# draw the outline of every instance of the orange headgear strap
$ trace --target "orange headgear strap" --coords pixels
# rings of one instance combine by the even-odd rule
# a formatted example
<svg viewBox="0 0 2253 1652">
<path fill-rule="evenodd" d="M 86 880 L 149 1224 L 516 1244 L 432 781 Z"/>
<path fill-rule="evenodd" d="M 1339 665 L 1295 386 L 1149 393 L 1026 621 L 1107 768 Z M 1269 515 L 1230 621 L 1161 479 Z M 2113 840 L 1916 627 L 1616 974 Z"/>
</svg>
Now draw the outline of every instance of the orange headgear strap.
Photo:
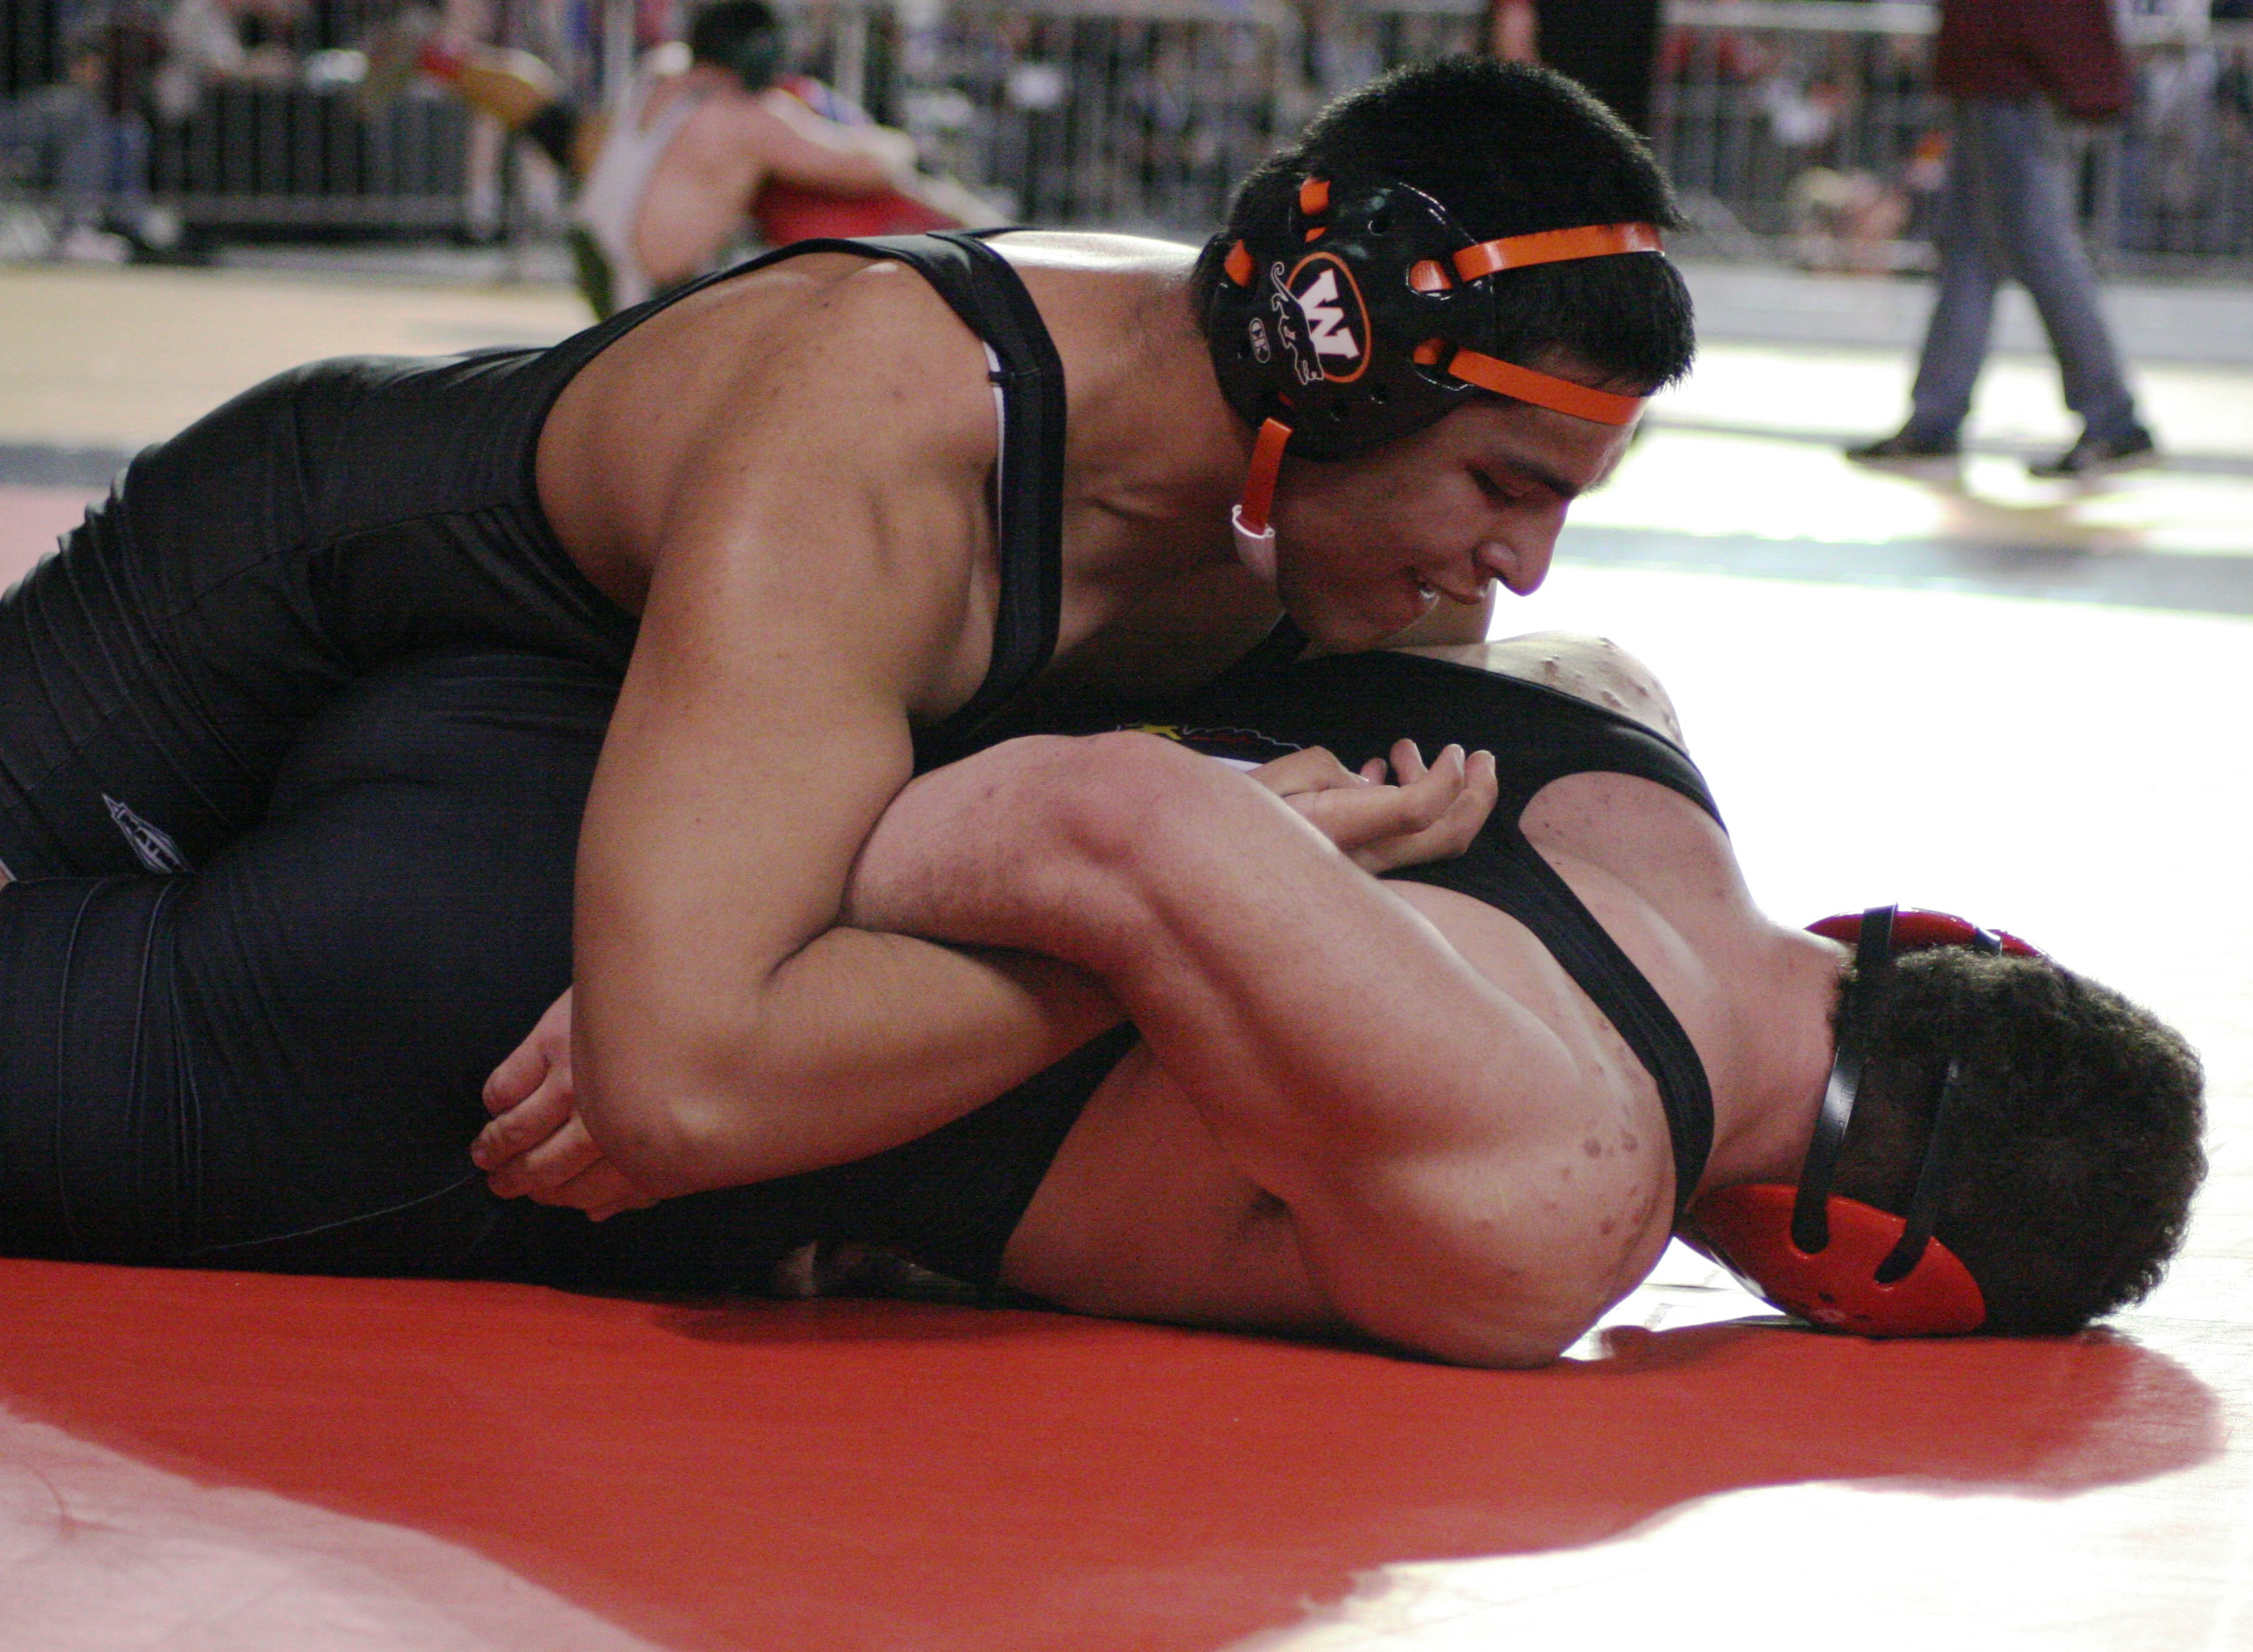
<svg viewBox="0 0 2253 1652">
<path fill-rule="evenodd" d="M 1266 420 L 1258 433 L 1244 491 L 1241 512 L 1243 526 L 1256 535 L 1266 530 L 1284 450 L 1291 434 L 1290 427 L 1272 417 Z"/>
<path fill-rule="evenodd" d="M 1500 272 L 1551 262 L 1662 250 L 1659 229 L 1649 223 L 1622 223 L 1609 225 L 1585 226 L 1487 240 L 1458 251 L 1451 260 L 1459 278 L 1467 282 Z"/>
<path fill-rule="evenodd" d="M 1466 349 L 1457 349 L 1444 369 L 1454 377 L 1488 390 L 1591 422 L 1614 426 L 1632 424 L 1643 405 L 1643 398 L 1597 390 L 1557 376 L 1544 373 Z"/>
<path fill-rule="evenodd" d="M 1274 533 L 1269 519 L 1283 455 L 1291 435 L 1291 428 L 1271 416 L 1263 422 L 1256 439 L 1241 503 L 1231 509 L 1232 536 L 1240 561 L 1258 578 L 1272 585 L 1276 571 Z"/>
<path fill-rule="evenodd" d="M 1455 277 L 1466 282 L 1504 271 L 1546 263 L 1662 250 L 1659 230 L 1649 222 L 1578 227 L 1492 240 L 1461 249 L 1450 260 Z M 1615 426 L 1631 424 L 1643 406 L 1643 399 L 1603 392 L 1465 349 L 1456 350 L 1444 371 L 1479 387 L 1595 422 Z M 1450 283 L 1443 268 L 1427 261 L 1412 269 L 1410 281 L 1421 290 L 1442 289 Z"/>
<path fill-rule="evenodd" d="M 1661 250 L 1660 231 L 1649 222 L 1579 227 L 1496 239 L 1462 248 L 1451 258 L 1454 278 L 1467 282 L 1501 272 L 1545 263 Z M 1644 399 L 1596 389 L 1464 348 L 1455 348 L 1444 370 L 1456 379 L 1486 390 L 1597 423 L 1618 427 L 1634 422 Z M 1238 554 L 1253 571 L 1272 581 L 1274 565 L 1273 532 L 1268 519 L 1290 428 L 1271 416 L 1259 432 L 1242 501 L 1232 515 Z M 1443 290 L 1452 283 L 1445 268 L 1426 260 L 1412 268 L 1408 279 L 1419 291 Z M 1317 216 L 1329 206 L 1328 180 L 1309 178 L 1302 185 L 1299 202 L 1302 213 Z M 1240 240 L 1225 260 L 1227 274 L 1238 285 L 1248 285 L 1254 263 Z M 1416 351 L 1418 360 L 1435 360 L 1433 340 Z"/>
</svg>

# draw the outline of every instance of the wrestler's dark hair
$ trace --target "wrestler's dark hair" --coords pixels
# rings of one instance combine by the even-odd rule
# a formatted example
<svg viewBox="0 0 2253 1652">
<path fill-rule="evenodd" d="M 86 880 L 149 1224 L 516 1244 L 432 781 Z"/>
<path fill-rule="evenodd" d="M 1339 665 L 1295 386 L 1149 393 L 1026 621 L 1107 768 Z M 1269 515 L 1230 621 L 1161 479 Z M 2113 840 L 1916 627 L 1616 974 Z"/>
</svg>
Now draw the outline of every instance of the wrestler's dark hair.
<svg viewBox="0 0 2253 1652">
<path fill-rule="evenodd" d="M 697 12 L 689 27 L 687 41 L 692 58 L 736 73 L 748 90 L 757 91 L 771 83 L 780 71 L 783 56 L 783 32 L 775 13 L 761 0 L 718 0 Z"/>
<path fill-rule="evenodd" d="M 1318 114 L 1292 145 L 1268 157 L 1238 185 L 1226 234 L 1210 243 L 1192 277 L 1198 315 L 1206 315 L 1224 255 L 1267 198 L 1296 191 L 1306 176 L 1404 182 L 1436 199 L 1474 240 L 1594 224 L 1646 221 L 1671 230 L 1685 223 L 1667 179 L 1643 140 L 1573 80 L 1533 66 L 1463 57 L 1399 67 L 1333 102 Z M 1688 371 L 1696 351 L 1691 296 L 1670 260 L 1644 255 L 1603 257 L 1545 264 L 1496 275 L 1502 324 L 1494 353 L 1524 366 L 1560 348 L 1606 375 L 1650 390 L 1679 379 Z"/>
<path fill-rule="evenodd" d="M 1936 948 L 1905 954 L 1869 1041 L 1857 1104 L 1834 1184 L 1839 1193 L 1896 1214 L 1907 1212 L 1949 1060 L 1959 1060 L 1964 1106 L 1936 1234 L 1970 1269 L 1988 1305 L 1985 1330 L 2005 1334 L 2066 1334 L 2141 1299 L 2158 1283 L 2183 1237 L 2192 1197 L 2204 1176 L 2202 1064 L 2185 1040 L 2153 1015 L 2111 990 L 2040 958 L 1984 956 L 1967 949 Z"/>
</svg>

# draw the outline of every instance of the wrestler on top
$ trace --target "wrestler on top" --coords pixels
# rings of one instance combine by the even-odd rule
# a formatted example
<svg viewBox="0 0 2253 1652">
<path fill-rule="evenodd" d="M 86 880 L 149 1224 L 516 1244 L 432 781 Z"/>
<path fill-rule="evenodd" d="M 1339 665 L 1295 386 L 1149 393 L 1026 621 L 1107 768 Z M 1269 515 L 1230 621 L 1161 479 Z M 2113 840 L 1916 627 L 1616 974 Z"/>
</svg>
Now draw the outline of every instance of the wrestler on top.
<svg viewBox="0 0 2253 1652">
<path fill-rule="evenodd" d="M 634 309 L 551 349 L 311 364 L 255 388 L 133 463 L 115 493 L 0 609 L 0 861 L 23 879 L 200 867 L 262 819 L 292 742 L 356 678 L 434 644 L 490 645 L 578 660 L 623 678 L 578 841 L 573 1032 L 580 1112 L 613 1167 L 645 1195 L 731 1186 L 861 1158 L 927 1133 L 1079 1048 L 1113 1012 L 1071 970 L 1021 954 L 966 953 L 840 922 L 847 877 L 876 820 L 914 772 L 962 752 L 992 714 L 1028 691 L 1165 697 L 1196 690 L 1252 654 L 1484 637 L 1495 582 L 1523 593 L 1541 583 L 1568 505 L 1618 462 L 1643 397 L 1685 370 L 1693 346 L 1687 294 L 1657 244 L 1676 208 L 1647 148 L 1568 81 L 1534 68 L 1456 59 L 1400 71 L 1340 101 L 1246 182 L 1229 225 L 1206 250 L 1108 234 L 929 235 L 785 252 Z"/>
</svg>

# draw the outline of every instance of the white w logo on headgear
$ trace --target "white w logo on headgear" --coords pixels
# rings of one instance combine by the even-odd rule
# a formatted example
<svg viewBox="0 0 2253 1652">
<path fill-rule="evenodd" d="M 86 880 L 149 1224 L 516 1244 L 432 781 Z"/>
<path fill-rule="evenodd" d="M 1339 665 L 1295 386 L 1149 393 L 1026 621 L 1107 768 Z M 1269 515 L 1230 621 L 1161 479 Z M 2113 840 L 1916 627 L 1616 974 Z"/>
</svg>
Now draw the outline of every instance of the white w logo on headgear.
<svg viewBox="0 0 2253 1652">
<path fill-rule="evenodd" d="M 1340 297 L 1336 270 L 1326 265 L 1305 289 L 1294 294 L 1306 320 L 1309 340 L 1318 354 L 1353 360 L 1360 358 L 1362 347 L 1347 319 Z"/>
</svg>

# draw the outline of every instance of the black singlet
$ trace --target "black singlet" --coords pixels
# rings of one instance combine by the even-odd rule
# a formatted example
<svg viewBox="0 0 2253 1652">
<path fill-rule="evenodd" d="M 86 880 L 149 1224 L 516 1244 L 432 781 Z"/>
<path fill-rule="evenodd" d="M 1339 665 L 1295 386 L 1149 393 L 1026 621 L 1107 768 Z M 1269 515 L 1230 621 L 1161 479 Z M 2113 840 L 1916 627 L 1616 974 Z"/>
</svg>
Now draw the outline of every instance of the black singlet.
<svg viewBox="0 0 2253 1652">
<path fill-rule="evenodd" d="M 1450 742 L 1495 752 L 1501 792 L 1489 822 L 1463 857 L 1391 875 L 1456 890 L 1509 912 L 1529 928 L 1613 1024 L 1653 1077 L 1669 1122 L 1679 1209 L 1695 1188 L 1712 1145 L 1712 1110 L 1709 1083 L 1694 1046 L 1661 997 L 1526 837 L 1519 823 L 1526 805 L 1552 781 L 1573 774 L 1609 771 L 1648 779 L 1675 791 L 1720 821 L 1701 774 L 1682 749 L 1643 725 L 1581 699 L 1536 684 L 1433 659 L 1380 652 L 1285 664 L 1302 640 L 1288 633 L 1211 687 L 1140 724 L 1208 752 L 1257 763 L 1302 746 L 1324 745 L 1350 767 L 1385 754 L 1397 738 L 1412 738 L 1429 754 Z M 1047 720 L 1069 732 L 1121 725 L 1116 711 Z"/>
<path fill-rule="evenodd" d="M 932 285 L 994 353 L 1004 425 L 994 501 L 1001 593 L 989 672 L 971 701 L 916 741 L 926 766 L 962 749 L 971 729 L 1041 671 L 1054 647 L 1060 601 L 1064 389 L 1060 362 L 1023 284 L 1007 261 L 973 236 L 946 234 L 802 243 L 697 282 L 546 349 L 507 349 L 436 359 L 350 358 L 315 363 L 269 380 L 136 458 L 109 497 L 0 603 L 0 862 L 17 879 L 193 869 L 263 818 L 284 756 L 312 719 L 354 680 L 395 659 L 436 648 L 471 647 L 546 654 L 623 673 L 637 623 L 589 582 L 555 538 L 539 503 L 535 468 L 541 428 L 563 388 L 603 349 L 673 303 L 779 259 L 826 249 L 908 263 Z"/>
</svg>

